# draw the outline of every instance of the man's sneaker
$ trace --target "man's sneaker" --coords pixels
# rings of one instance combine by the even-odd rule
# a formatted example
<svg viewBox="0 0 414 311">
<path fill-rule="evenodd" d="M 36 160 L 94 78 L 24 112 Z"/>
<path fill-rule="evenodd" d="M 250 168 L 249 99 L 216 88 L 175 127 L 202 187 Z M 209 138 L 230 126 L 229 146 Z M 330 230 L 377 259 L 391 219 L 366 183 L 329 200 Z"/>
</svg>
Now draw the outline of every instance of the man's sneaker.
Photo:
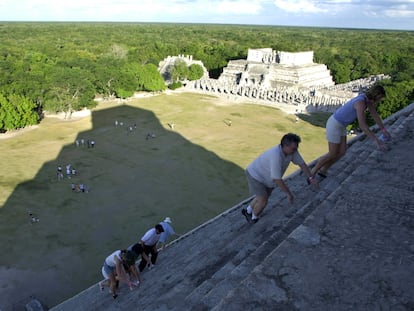
<svg viewBox="0 0 414 311">
<path fill-rule="evenodd" d="M 242 210 L 242 213 L 245 217 L 247 222 L 250 223 L 251 221 L 251 219 L 252 215 L 248 213 L 246 209 L 244 207 Z"/>
<path fill-rule="evenodd" d="M 249 223 L 254 224 L 257 222 L 258 222 L 259 218 L 254 218 L 256 219 L 251 219 Z"/>
</svg>

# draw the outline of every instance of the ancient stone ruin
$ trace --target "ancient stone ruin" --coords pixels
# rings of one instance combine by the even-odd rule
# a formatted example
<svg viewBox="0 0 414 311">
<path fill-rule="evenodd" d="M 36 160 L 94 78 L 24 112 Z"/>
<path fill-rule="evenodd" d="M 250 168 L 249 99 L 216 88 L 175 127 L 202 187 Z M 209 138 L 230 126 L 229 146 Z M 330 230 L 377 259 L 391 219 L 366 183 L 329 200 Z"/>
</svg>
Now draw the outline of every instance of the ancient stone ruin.
<svg viewBox="0 0 414 311">
<path fill-rule="evenodd" d="M 308 88 L 318 88 L 322 86 L 328 87 L 334 85 L 333 79 L 326 65 L 313 63 L 313 51 L 294 53 L 274 51 L 268 47 L 263 49 L 249 49 L 247 59 L 231 60 L 225 68 L 218 80 L 223 83 L 229 83 L 247 87 L 255 87 L 274 88 L 284 86 L 292 86 Z"/>
<path fill-rule="evenodd" d="M 204 72 L 203 79 L 208 79 L 209 75 L 207 70 L 202 62 L 198 60 L 193 60 L 193 56 L 191 55 L 180 55 L 176 56 L 169 56 L 163 60 L 159 62 L 158 70 L 162 76 L 164 80 L 168 83 L 172 83 L 173 82 L 171 76 L 171 71 L 174 66 L 174 65 L 177 60 L 184 61 L 188 67 L 194 64 L 200 65 L 203 69 Z"/>
<path fill-rule="evenodd" d="M 295 112 L 333 111 L 353 97 L 360 91 L 378 81 L 390 77 L 383 75 L 372 76 L 336 86 L 326 65 L 313 63 L 313 51 L 299 52 L 294 53 L 279 51 L 275 51 L 270 48 L 262 49 L 249 49 L 247 59 L 231 60 L 225 68 L 218 79 L 212 79 L 207 76 L 199 80 L 186 82 L 186 88 L 192 91 L 211 93 L 218 95 L 224 95 L 232 99 L 243 98 L 256 103 L 279 107 L 283 105 L 290 105 Z"/>
</svg>

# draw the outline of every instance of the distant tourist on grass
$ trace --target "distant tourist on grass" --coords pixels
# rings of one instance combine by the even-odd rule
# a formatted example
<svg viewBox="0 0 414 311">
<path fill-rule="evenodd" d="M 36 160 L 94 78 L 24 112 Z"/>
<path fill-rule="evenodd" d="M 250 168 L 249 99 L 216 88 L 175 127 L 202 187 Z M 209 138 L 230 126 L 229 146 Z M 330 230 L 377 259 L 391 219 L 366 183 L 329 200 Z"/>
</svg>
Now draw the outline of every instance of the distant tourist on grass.
<svg viewBox="0 0 414 311">
<path fill-rule="evenodd" d="M 347 145 L 347 134 L 346 127 L 357 119 L 360 127 L 369 138 L 373 139 L 379 150 L 385 150 L 386 146 L 378 138 L 369 128 L 366 122 L 365 113 L 367 109 L 385 137 L 391 140 L 391 136 L 385 128 L 381 118 L 376 110 L 376 105 L 384 99 L 386 95 L 385 89 L 380 85 L 376 84 L 370 88 L 364 93 L 362 93 L 350 100 L 341 107 L 335 111 L 333 115 L 329 118 L 326 124 L 326 136 L 328 143 L 328 153 L 321 157 L 315 166 L 312 170 L 313 175 L 318 174 L 322 177 L 326 177 L 328 169 L 346 153 Z"/>
<path fill-rule="evenodd" d="M 86 188 L 84 184 L 82 183 L 80 183 L 79 186 L 79 191 L 82 192 L 86 192 Z"/>
<path fill-rule="evenodd" d="M 57 179 L 59 180 L 63 179 L 62 167 L 59 165 L 57 168 Z"/>
<path fill-rule="evenodd" d="M 66 175 L 69 180 L 71 177 L 71 165 L 69 162 L 66 166 Z"/>
<path fill-rule="evenodd" d="M 121 282 L 128 284 L 131 287 L 130 279 L 128 274 L 125 270 L 124 265 L 128 266 L 134 265 L 135 263 L 133 255 L 130 251 L 124 250 L 117 250 L 107 257 L 104 262 L 102 270 L 102 273 L 105 279 L 105 280 L 99 283 L 101 290 L 103 290 L 104 286 L 108 286 L 112 295 L 114 299 L 118 297 L 117 292 L 118 283 Z"/>
<path fill-rule="evenodd" d="M 139 265 L 139 271 L 143 271 L 147 265 L 150 267 L 155 264 L 157 259 L 158 253 L 157 248 L 157 244 L 159 240 L 161 233 L 165 231 L 164 230 L 163 228 L 160 224 L 156 224 L 155 227 L 147 231 L 141 239 L 140 243 L 143 247 L 144 251 L 148 259 L 148 255 L 151 255 L 150 262 L 147 259 L 143 258 L 142 259 Z"/>
<path fill-rule="evenodd" d="M 35 216 L 34 215 L 29 209 L 28 213 L 29 215 L 29 219 L 30 223 L 34 223 L 39 222 L 39 218 Z"/>
<path fill-rule="evenodd" d="M 287 194 L 289 202 L 293 203 L 294 197 L 292 193 L 285 183 L 282 178 L 287 168 L 291 162 L 299 166 L 308 177 L 307 181 L 317 187 L 317 182 L 312 176 L 310 170 L 298 151 L 299 144 L 301 140 L 299 136 L 292 133 L 288 133 L 282 137 L 280 144 L 271 148 L 263 153 L 250 164 L 246 169 L 246 173 L 250 194 L 255 196 L 246 209 L 242 208 L 242 213 L 249 223 L 256 223 L 265 207 L 273 190 L 277 186 Z"/>
<path fill-rule="evenodd" d="M 146 140 L 156 138 L 156 135 L 153 133 L 147 133 Z"/>
<path fill-rule="evenodd" d="M 177 233 L 176 233 L 173 228 L 171 224 L 172 222 L 170 217 L 166 217 L 160 224 L 163 228 L 165 230 L 161 234 L 158 242 L 161 249 L 164 249 L 167 242 L 170 236 L 175 236 L 179 237 L 181 235 Z"/>
</svg>

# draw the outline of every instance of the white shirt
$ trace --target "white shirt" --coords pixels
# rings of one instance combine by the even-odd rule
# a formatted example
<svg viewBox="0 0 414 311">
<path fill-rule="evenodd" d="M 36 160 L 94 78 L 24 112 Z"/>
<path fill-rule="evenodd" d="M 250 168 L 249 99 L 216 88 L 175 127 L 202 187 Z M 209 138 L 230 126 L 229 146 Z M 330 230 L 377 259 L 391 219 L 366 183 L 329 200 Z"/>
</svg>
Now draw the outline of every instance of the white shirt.
<svg viewBox="0 0 414 311">
<path fill-rule="evenodd" d="M 282 179 L 282 177 L 291 162 L 297 165 L 300 165 L 304 163 L 304 161 L 298 151 L 297 151 L 290 155 L 285 155 L 280 144 L 269 149 L 264 152 L 250 164 L 247 168 L 248 173 L 255 179 L 264 184 L 266 187 L 273 188 L 275 187 L 274 179 Z"/>
<path fill-rule="evenodd" d="M 157 234 L 157 233 L 155 228 L 151 228 L 153 229 L 148 230 L 141 239 L 145 245 L 150 246 L 151 246 L 155 245 L 158 241 L 160 237 L 160 234 Z"/>
<path fill-rule="evenodd" d="M 114 252 L 105 259 L 106 264 L 111 267 L 116 267 L 115 257 L 117 257 L 120 261 L 121 259 L 121 252 L 122 251 L 118 250 Z"/>
</svg>

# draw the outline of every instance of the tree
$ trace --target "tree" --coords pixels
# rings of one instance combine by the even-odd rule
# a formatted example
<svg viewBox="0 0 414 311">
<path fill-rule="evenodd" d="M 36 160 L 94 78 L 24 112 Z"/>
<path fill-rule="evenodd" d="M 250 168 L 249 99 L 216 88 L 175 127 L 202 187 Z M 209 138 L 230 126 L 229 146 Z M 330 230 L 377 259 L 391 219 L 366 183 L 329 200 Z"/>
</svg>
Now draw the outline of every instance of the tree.
<svg viewBox="0 0 414 311">
<path fill-rule="evenodd" d="M 131 97 L 137 89 L 137 79 L 136 75 L 137 69 L 141 66 L 136 63 L 129 64 L 125 62 L 119 70 L 118 68 L 119 74 L 116 75 L 116 78 L 113 83 L 115 92 L 118 97 L 123 98 Z"/>
<path fill-rule="evenodd" d="M 414 80 L 409 81 L 396 82 L 384 81 L 383 84 L 387 94 L 385 100 L 379 103 L 377 108 L 378 112 L 382 118 L 385 118 L 396 112 L 400 110 L 409 104 L 414 101 Z"/>
<path fill-rule="evenodd" d="M 13 94 L 6 97 L 0 93 L 0 132 L 16 129 L 23 128 L 27 126 L 37 124 L 39 120 L 39 116 L 36 111 L 36 104 L 29 99 L 25 97 L 18 95 Z"/>
<path fill-rule="evenodd" d="M 116 92 L 117 83 L 120 79 L 121 74 L 120 69 L 124 65 L 124 61 L 117 60 L 110 57 L 102 57 L 97 60 L 94 69 L 93 67 L 92 75 L 94 79 L 93 82 L 94 86 L 97 93 L 107 97 L 115 96 Z"/>
<path fill-rule="evenodd" d="M 47 93 L 47 101 L 45 105 L 45 109 L 54 112 L 64 111 L 69 119 L 73 111 L 77 111 L 84 107 L 92 107 L 96 104 L 93 101 L 95 90 L 91 82 L 91 79 L 86 72 L 76 68 L 60 67 L 56 66 L 51 73 L 50 78 L 53 83 L 50 83 L 51 87 Z"/>
<path fill-rule="evenodd" d="M 189 71 L 187 65 L 185 61 L 181 59 L 176 59 L 174 63 L 174 65 L 171 71 L 171 76 L 173 81 L 180 81 L 184 80 L 188 77 Z"/>
<path fill-rule="evenodd" d="M 142 67 L 142 70 L 138 78 L 138 83 L 141 88 L 141 90 L 146 91 L 153 91 L 151 92 L 165 90 L 166 87 L 163 79 L 156 66 L 152 64 L 147 64 Z"/>
<path fill-rule="evenodd" d="M 188 80 L 193 81 L 193 80 L 197 80 L 203 77 L 204 73 L 203 67 L 201 65 L 197 64 L 193 64 L 189 66 L 188 71 L 189 71 L 188 76 Z"/>
</svg>

